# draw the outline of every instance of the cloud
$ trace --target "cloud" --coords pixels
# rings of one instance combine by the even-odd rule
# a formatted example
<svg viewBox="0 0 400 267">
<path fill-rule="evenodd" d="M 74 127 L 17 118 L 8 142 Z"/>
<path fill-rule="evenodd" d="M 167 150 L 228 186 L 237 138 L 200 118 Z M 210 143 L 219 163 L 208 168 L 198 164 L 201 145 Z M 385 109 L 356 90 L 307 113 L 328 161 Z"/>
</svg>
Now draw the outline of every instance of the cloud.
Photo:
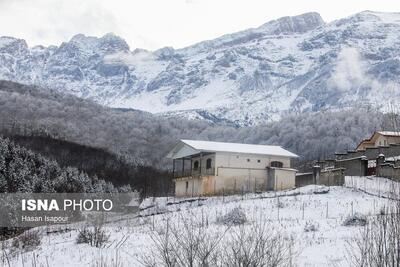
<svg viewBox="0 0 400 267">
<path fill-rule="evenodd" d="M 331 77 L 328 81 L 328 83 L 331 87 L 335 87 L 341 90 L 345 91 L 349 90 L 353 88 L 357 88 L 367 84 L 371 80 L 366 73 L 364 63 L 358 50 L 354 48 L 350 47 L 345 47 L 339 52 L 335 68 L 333 73 Z"/>
<path fill-rule="evenodd" d="M 118 25 L 117 17 L 108 9 L 104 7 L 100 1 L 90 0 L 81 1 L 81 0 L 58 1 L 50 0 L 38 0 L 34 1 L 20 0 L 13 1 L 7 0 L 0 0 L 0 32 L 4 34 L 19 37 L 27 40 L 30 45 L 42 44 L 44 45 L 55 44 L 57 45 L 63 41 L 67 41 L 73 36 L 79 33 L 88 35 L 101 36 L 109 32 L 114 32 L 118 34 L 120 29 Z"/>
<path fill-rule="evenodd" d="M 379 106 L 382 99 L 387 99 L 388 104 L 383 106 L 383 111 L 387 111 L 393 105 L 397 106 L 400 98 L 399 84 L 395 81 L 382 81 L 368 73 L 368 62 L 364 60 L 358 50 L 352 47 L 345 47 L 339 52 L 333 73 L 328 82 L 328 86 L 344 92 L 352 90 L 357 90 L 358 94 L 366 96 L 369 98 L 371 102 L 376 102 Z"/>
<path fill-rule="evenodd" d="M 143 63 L 147 61 L 151 61 L 155 60 L 155 56 L 150 52 L 144 50 L 140 50 L 136 52 L 118 52 L 110 55 L 106 55 L 104 58 L 104 62 L 107 64 L 117 64 L 122 63 L 129 66 L 130 65 L 137 65 Z"/>
</svg>

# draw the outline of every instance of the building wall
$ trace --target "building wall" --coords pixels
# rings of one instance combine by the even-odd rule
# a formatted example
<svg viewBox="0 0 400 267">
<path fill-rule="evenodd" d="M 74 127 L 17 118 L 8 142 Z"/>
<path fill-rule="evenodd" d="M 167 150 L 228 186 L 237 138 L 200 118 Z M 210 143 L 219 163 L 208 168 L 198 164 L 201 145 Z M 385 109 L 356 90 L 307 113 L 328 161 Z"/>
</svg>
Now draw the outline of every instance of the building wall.
<svg viewBox="0 0 400 267">
<path fill-rule="evenodd" d="M 343 168 L 336 168 L 338 169 L 334 169 L 324 170 L 319 173 L 319 179 L 317 184 L 321 185 L 332 186 L 343 186 L 345 182 L 345 169 Z"/>
<path fill-rule="evenodd" d="M 313 172 L 310 172 L 306 173 L 300 173 L 296 174 L 295 182 L 295 186 L 298 187 L 300 187 L 308 185 L 315 184 L 315 179 L 314 174 Z"/>
<path fill-rule="evenodd" d="M 202 173 L 202 178 L 196 176 L 177 179 L 175 181 L 176 184 L 175 189 L 176 196 L 189 196 L 221 194 L 225 193 L 256 192 L 266 191 L 268 182 L 272 181 L 274 186 L 271 190 L 282 190 L 295 187 L 295 175 L 296 171 L 292 169 L 283 169 L 290 167 L 290 158 L 282 157 L 244 154 L 217 153 L 203 156 L 201 161 Z M 212 159 L 212 168 L 215 169 L 215 175 L 208 175 L 204 170 L 208 158 Z M 269 168 L 271 161 L 277 161 L 282 162 L 284 168 Z M 196 160 L 200 161 L 200 157 L 196 157 L 192 159 L 192 169 Z"/>
<path fill-rule="evenodd" d="M 375 143 L 375 147 L 382 146 L 387 146 L 391 144 L 395 144 L 400 143 L 400 136 L 384 136 L 380 135 L 377 139 Z"/>
<path fill-rule="evenodd" d="M 298 187 L 315 184 L 319 185 L 334 186 L 343 186 L 345 179 L 345 168 L 331 168 L 326 170 L 322 170 L 317 166 L 313 168 L 313 172 L 303 173 L 296 174 L 296 187 Z"/>
<path fill-rule="evenodd" d="M 381 165 L 377 174 L 377 176 L 382 177 L 388 178 L 392 179 L 396 181 L 400 181 L 400 168 L 398 167 L 396 167 L 392 164 L 387 164 L 387 163 Z"/>
<path fill-rule="evenodd" d="M 374 143 L 364 142 L 362 143 L 358 146 L 357 151 L 364 150 L 367 148 L 375 147 L 375 144 Z"/>
<path fill-rule="evenodd" d="M 290 158 L 286 157 L 272 156 L 249 154 L 218 153 L 216 155 L 216 176 L 224 182 L 220 184 L 221 187 L 216 189 L 217 192 L 224 190 L 231 192 L 249 192 L 266 191 L 267 187 L 268 179 L 274 179 L 268 173 L 267 167 L 270 167 L 271 162 L 276 161 L 282 162 L 284 168 L 289 168 L 291 163 Z M 277 185 L 281 183 L 283 189 L 294 187 L 295 179 L 295 171 L 292 170 L 287 172 L 277 172 L 280 180 L 276 183 Z M 289 175 L 290 172 L 294 175 Z M 291 179 L 294 181 L 289 181 Z"/>
<path fill-rule="evenodd" d="M 268 167 L 272 161 L 279 161 L 283 163 L 283 168 L 290 168 L 290 158 L 286 157 L 272 156 L 260 155 L 248 154 L 244 154 L 216 153 L 216 167 L 223 167 L 228 168 L 226 167 L 243 168 L 251 168 L 260 169 Z"/>
<path fill-rule="evenodd" d="M 252 169 L 238 168 L 218 167 L 218 172 L 217 180 L 221 181 L 216 189 L 216 191 L 220 193 L 222 190 L 230 192 L 246 192 L 263 191 L 265 182 L 268 178 L 267 173 L 267 169 Z"/>
<path fill-rule="evenodd" d="M 400 170 L 399 163 L 395 161 L 386 161 L 386 159 L 384 155 L 380 155 L 376 160 L 376 175 L 380 177 L 383 177 L 395 180 L 396 181 L 400 181 Z"/>
<path fill-rule="evenodd" d="M 368 172 L 368 161 L 366 157 L 360 156 L 362 157 L 352 158 L 350 159 L 336 160 L 335 164 L 335 168 L 344 168 L 345 170 L 345 175 L 348 176 L 366 176 Z"/>
<path fill-rule="evenodd" d="M 192 170 L 194 167 L 194 165 L 196 161 L 198 161 L 200 166 L 202 167 L 202 171 L 206 169 L 206 165 L 207 159 L 211 159 L 211 168 L 214 168 L 215 166 L 215 154 L 210 154 L 206 155 L 203 155 L 201 158 L 200 156 L 194 157 L 192 159 Z M 204 171 L 203 173 L 205 173 Z"/>
<path fill-rule="evenodd" d="M 385 136 L 378 134 L 378 136 L 373 138 L 376 140 L 365 141 L 361 143 L 357 150 L 364 150 L 367 148 L 384 146 L 388 146 L 391 144 L 399 144 L 400 142 L 400 136 Z"/>
<path fill-rule="evenodd" d="M 290 169 L 282 169 L 276 168 L 275 170 L 274 168 L 275 178 L 275 190 L 283 190 L 290 189 L 295 187 L 295 178 L 296 172 Z"/>
<path fill-rule="evenodd" d="M 193 178 L 186 177 L 186 178 L 175 179 L 175 194 L 177 197 L 186 196 L 190 197 L 191 196 L 197 196 L 202 194 L 202 180 L 199 178 Z"/>
</svg>

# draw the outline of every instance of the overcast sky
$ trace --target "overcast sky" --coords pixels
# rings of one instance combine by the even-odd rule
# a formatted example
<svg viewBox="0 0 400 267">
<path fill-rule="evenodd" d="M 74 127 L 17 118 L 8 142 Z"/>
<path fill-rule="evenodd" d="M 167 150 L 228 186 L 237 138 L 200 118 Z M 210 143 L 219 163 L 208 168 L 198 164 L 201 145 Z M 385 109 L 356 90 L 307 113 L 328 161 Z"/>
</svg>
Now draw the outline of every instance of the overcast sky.
<svg viewBox="0 0 400 267">
<path fill-rule="evenodd" d="M 58 45 L 63 41 L 69 40 L 72 36 L 78 33 L 96 36 L 101 36 L 108 32 L 113 32 L 126 40 L 132 49 L 137 48 L 145 48 L 151 50 L 166 46 L 177 48 L 183 47 L 201 41 L 252 27 L 256 27 L 270 20 L 289 15 L 295 15 L 311 11 L 319 12 L 325 21 L 329 22 L 365 10 L 400 12 L 400 0 L 289 0 L 144 0 L 0 0 L 0 35 L 6 35 L 26 39 L 30 46 L 39 44 L 48 45 L 53 44 Z"/>
</svg>

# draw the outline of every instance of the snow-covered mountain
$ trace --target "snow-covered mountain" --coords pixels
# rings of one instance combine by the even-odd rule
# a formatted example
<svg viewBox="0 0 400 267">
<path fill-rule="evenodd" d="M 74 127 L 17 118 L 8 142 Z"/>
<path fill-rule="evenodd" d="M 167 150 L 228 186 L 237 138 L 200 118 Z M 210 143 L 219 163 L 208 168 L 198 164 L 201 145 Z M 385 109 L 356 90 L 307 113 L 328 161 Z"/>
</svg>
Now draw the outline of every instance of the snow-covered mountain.
<svg viewBox="0 0 400 267">
<path fill-rule="evenodd" d="M 140 49 L 131 50 L 124 40 L 112 34 L 108 34 L 100 38 L 77 35 L 59 46 L 41 46 L 29 47 L 24 40 L 8 37 L 0 37 L 0 79 L 54 88 L 113 107 L 141 109 L 166 116 L 176 115 L 213 121 L 228 121 L 242 125 L 257 124 L 278 119 L 286 114 L 327 109 L 338 109 L 350 106 L 369 105 L 388 109 L 388 99 L 395 101 L 400 99 L 400 92 L 397 88 L 400 82 L 400 13 L 385 13 L 366 11 L 326 24 L 318 13 L 308 13 L 293 17 L 284 17 L 267 23 L 259 27 L 209 40 L 178 50 L 168 47 L 152 52 Z"/>
</svg>

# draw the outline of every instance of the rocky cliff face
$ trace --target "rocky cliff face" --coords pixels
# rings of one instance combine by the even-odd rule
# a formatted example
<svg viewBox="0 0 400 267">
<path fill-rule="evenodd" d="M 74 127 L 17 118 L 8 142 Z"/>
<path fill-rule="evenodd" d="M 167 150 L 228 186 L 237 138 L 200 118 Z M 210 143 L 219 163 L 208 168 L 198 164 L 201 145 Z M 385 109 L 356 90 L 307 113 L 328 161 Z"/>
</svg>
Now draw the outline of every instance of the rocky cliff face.
<svg viewBox="0 0 400 267">
<path fill-rule="evenodd" d="M 388 107 L 388 100 L 397 101 L 400 97 L 400 92 L 397 88 L 400 82 L 400 13 L 382 13 L 367 11 L 325 25 L 318 13 L 309 13 L 293 17 L 284 17 L 267 23 L 257 28 L 227 35 L 178 50 L 168 47 L 153 52 L 137 49 L 132 51 L 124 40 L 112 34 L 108 34 L 100 38 L 77 35 L 59 46 L 44 47 L 40 46 L 29 48 L 24 40 L 7 37 L 0 37 L 0 78 L 24 83 L 49 87 L 95 101 L 108 106 L 140 109 L 167 116 L 174 115 L 204 119 L 216 122 L 226 121 L 241 125 L 258 124 L 278 119 L 287 114 L 328 109 L 337 109 L 361 105 L 369 105 L 384 109 Z"/>
</svg>

